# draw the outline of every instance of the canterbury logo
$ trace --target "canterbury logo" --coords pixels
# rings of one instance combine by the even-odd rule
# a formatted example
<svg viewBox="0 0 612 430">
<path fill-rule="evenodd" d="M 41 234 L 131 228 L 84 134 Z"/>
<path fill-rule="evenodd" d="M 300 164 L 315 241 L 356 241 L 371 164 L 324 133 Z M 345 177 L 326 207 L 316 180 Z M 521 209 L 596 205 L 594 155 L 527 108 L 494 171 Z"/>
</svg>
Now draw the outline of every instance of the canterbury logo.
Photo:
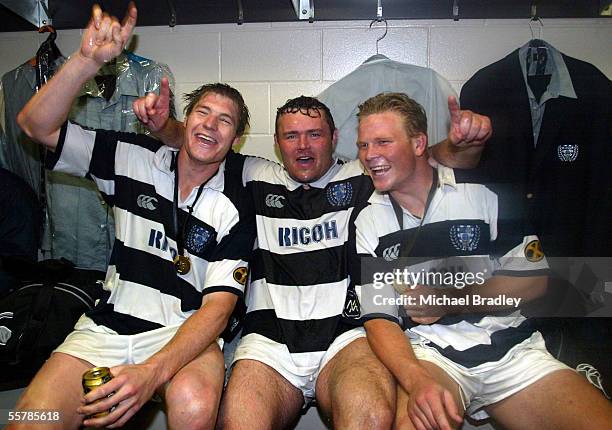
<svg viewBox="0 0 612 430">
<path fill-rule="evenodd" d="M 398 259 L 399 255 L 400 248 L 400 244 L 398 243 L 383 250 L 383 258 L 387 261 L 392 261 Z"/>
<path fill-rule="evenodd" d="M 285 200 L 285 197 L 279 195 L 269 194 L 265 197 L 265 202 L 266 206 L 275 208 L 279 208 L 279 209 L 284 207 L 283 201 Z"/>
<path fill-rule="evenodd" d="M 155 210 L 157 207 L 158 200 L 155 198 L 142 194 L 138 196 L 137 201 L 137 205 L 140 207 L 150 210 Z"/>
</svg>

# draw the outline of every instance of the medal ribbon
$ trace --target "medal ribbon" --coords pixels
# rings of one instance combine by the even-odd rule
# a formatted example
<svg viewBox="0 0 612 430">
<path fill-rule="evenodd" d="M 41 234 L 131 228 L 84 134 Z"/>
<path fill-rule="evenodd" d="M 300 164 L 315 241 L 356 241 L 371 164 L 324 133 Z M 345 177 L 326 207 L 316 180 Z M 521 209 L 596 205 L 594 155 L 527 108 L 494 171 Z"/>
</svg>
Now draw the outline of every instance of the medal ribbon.
<svg viewBox="0 0 612 430">
<path fill-rule="evenodd" d="M 415 244 L 432 201 L 438 184 L 438 174 L 436 169 L 432 169 L 433 176 L 431 185 L 426 202 L 422 218 L 416 231 L 412 236 L 410 240 L 404 242 L 400 250 L 399 257 L 405 257 L 409 256 Z M 389 192 L 390 200 L 401 230 L 404 230 L 403 217 L 403 212 L 401 207 Z"/>
<path fill-rule="evenodd" d="M 172 166 L 173 164 L 175 175 L 173 203 L 173 232 L 175 236 L 177 245 L 177 258 L 183 256 L 184 252 L 184 242 L 186 225 L 189 217 L 186 217 L 179 230 L 179 210 L 178 206 L 179 200 L 179 170 L 177 153 L 173 153 Z M 193 209 L 200 197 L 203 191 L 205 183 L 201 183 L 199 187 L 194 201 L 188 208 L 189 215 L 192 215 Z M 177 265 L 177 272 L 179 269 Z M 185 258 L 189 258 L 185 256 Z"/>
</svg>

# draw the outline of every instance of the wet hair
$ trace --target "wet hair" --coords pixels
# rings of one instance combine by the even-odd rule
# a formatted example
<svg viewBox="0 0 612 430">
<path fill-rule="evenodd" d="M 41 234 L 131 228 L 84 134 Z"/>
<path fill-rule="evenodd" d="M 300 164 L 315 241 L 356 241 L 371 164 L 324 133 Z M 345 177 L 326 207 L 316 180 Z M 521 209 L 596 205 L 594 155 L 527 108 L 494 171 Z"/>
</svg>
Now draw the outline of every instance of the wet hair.
<svg viewBox="0 0 612 430">
<path fill-rule="evenodd" d="M 359 106 L 358 116 L 359 120 L 366 116 L 373 114 L 382 113 L 390 111 L 398 113 L 402 117 L 407 135 L 410 137 L 420 133 L 427 135 L 427 118 L 424 108 L 417 102 L 404 93 L 381 93 L 367 100 Z"/>
<path fill-rule="evenodd" d="M 226 84 L 220 83 L 204 84 L 190 93 L 184 94 L 183 99 L 186 104 L 184 110 L 185 116 L 189 115 L 202 97 L 212 93 L 228 98 L 233 101 L 238 111 L 238 122 L 236 126 L 236 136 L 242 136 L 249 125 L 249 111 L 240 92 L 234 88 Z"/>
<path fill-rule="evenodd" d="M 314 118 L 321 117 L 324 112 L 324 118 L 329 127 L 331 133 L 333 133 L 335 129 L 335 125 L 330 111 L 328 107 L 317 99 L 312 97 L 302 96 L 287 100 L 287 101 L 284 105 L 277 109 L 275 124 L 275 132 L 278 132 L 278 125 L 280 117 L 285 114 L 299 113 Z"/>
</svg>

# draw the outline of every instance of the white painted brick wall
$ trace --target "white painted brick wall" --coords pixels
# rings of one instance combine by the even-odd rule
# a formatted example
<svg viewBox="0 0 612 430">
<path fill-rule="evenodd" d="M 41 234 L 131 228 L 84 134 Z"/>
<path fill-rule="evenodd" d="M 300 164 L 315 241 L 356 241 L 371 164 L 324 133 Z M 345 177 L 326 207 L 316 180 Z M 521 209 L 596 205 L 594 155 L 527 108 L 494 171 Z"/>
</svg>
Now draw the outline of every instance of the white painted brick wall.
<svg viewBox="0 0 612 430">
<path fill-rule="evenodd" d="M 240 143 L 241 152 L 277 160 L 273 139 L 276 108 L 289 98 L 301 95 L 316 95 L 336 80 L 350 72 L 375 52 L 375 41 L 384 31 L 382 27 L 368 28 L 369 21 L 349 21 L 345 22 L 285 23 L 226 24 L 137 28 L 133 48 L 136 54 L 167 63 L 175 76 L 177 95 L 191 91 L 205 82 L 223 81 L 233 85 L 241 91 L 251 111 L 251 131 Z M 450 81 L 458 93 L 463 83 L 482 67 L 498 60 L 531 39 L 528 20 L 433 20 L 429 21 L 390 21 L 388 35 L 379 45 L 380 52 L 395 60 L 433 68 Z M 562 20 L 546 19 L 542 37 L 565 54 L 593 63 L 607 76 L 612 78 L 612 21 L 605 19 L 586 19 Z M 0 76 L 31 58 L 46 36 L 31 32 L 0 33 Z M 59 31 L 57 44 L 67 56 L 79 48 L 80 30 Z M 300 423 L 299 429 L 323 429 L 312 409 Z M 181 118 L 183 105 L 181 98 L 177 96 L 177 109 Z M 533 27 L 537 38 L 539 29 Z"/>
<path fill-rule="evenodd" d="M 137 28 L 132 46 L 136 54 L 167 63 L 175 75 L 177 95 L 190 91 L 205 82 L 222 81 L 235 86 L 243 93 L 252 114 L 250 135 L 242 141 L 242 152 L 276 159 L 273 144 L 275 109 L 288 98 L 302 94 L 315 95 L 334 82 L 353 70 L 376 51 L 375 40 L 385 31 L 379 23 L 369 30 L 367 21 L 342 22 L 257 23 L 241 25 L 225 24 Z M 458 93 L 463 83 L 477 70 L 499 59 L 532 38 L 528 20 L 437 20 L 415 21 L 399 20 L 389 22 L 388 36 L 380 42 L 379 51 L 394 60 L 431 67 L 449 80 Z M 612 78 L 612 21 L 605 19 L 546 19 L 542 37 L 564 53 L 592 63 Z M 7 72 L 33 56 L 38 46 L 47 37 L 33 32 L 0 33 L 0 74 Z M 78 49 L 80 36 L 79 30 L 59 31 L 58 46 L 67 55 Z M 182 116 L 183 101 L 177 96 L 177 111 Z M 534 25 L 534 33 L 537 38 L 539 29 Z"/>
</svg>

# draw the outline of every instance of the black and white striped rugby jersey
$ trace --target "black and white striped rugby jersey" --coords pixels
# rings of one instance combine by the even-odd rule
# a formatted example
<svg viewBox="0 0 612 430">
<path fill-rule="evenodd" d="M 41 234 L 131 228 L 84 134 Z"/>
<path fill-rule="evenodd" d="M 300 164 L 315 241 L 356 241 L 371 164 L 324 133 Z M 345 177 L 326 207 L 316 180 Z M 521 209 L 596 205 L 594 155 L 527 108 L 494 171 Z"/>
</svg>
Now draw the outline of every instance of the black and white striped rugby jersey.
<svg viewBox="0 0 612 430">
<path fill-rule="evenodd" d="M 173 225 L 174 172 L 172 168 L 172 160 L 176 151 L 147 136 L 99 130 L 89 130 L 68 122 L 62 127 L 57 149 L 48 160 L 49 167 L 70 174 L 89 177 L 96 183 L 104 199 L 114 209 L 116 237 L 106 277 L 103 296 L 95 308 L 87 314 L 94 322 L 120 334 L 135 334 L 164 326 L 179 325 L 201 306 L 203 295 L 223 290 L 242 297 L 246 278 L 247 261 L 252 251 L 255 233 L 252 209 L 249 198 L 245 196 L 241 180 L 244 157 L 230 151 L 216 174 L 203 185 L 202 193 L 195 203 L 198 187 L 179 205 L 178 226 L 184 230 L 185 253 L 191 259 L 191 270 L 185 275 L 178 275 L 172 260 L 177 254 L 176 236 Z M 192 215 L 187 211 L 190 205 L 194 205 Z"/>
<path fill-rule="evenodd" d="M 402 264 L 409 264 L 407 269 L 416 275 L 440 272 L 479 274 L 485 280 L 495 275 L 515 277 L 548 275 L 548 266 L 543 254 L 533 258 L 527 257 L 532 250 L 540 250 L 538 238 L 524 219 L 524 211 L 515 205 L 511 189 L 499 185 L 478 183 L 474 171 L 455 170 L 440 166 L 438 170 L 438 186 L 409 256 L 410 260 L 402 260 Z M 401 296 L 388 284 L 375 288 L 364 279 L 355 279 L 363 320 L 382 318 L 400 323 L 413 341 L 432 346 L 454 362 L 468 368 L 491 365 L 502 358 L 512 347 L 528 340 L 536 330 L 530 320 L 525 318 L 516 307 L 489 315 L 482 313 L 448 314 L 432 325 L 417 325 L 408 318 L 403 307 L 382 300 L 382 296 L 397 299 Z M 382 268 L 387 268 L 400 258 L 399 250 L 405 241 L 411 241 L 422 220 L 403 210 L 403 229 L 401 229 L 388 194 L 374 192 L 369 199 L 368 204 L 356 217 L 356 252 L 363 257 L 380 257 L 378 263 L 371 260 L 366 264 L 377 264 Z M 354 270 L 353 277 L 359 278 L 365 274 Z"/>
<path fill-rule="evenodd" d="M 344 163 L 338 160 L 322 178 L 305 186 L 293 180 L 282 166 L 262 159 L 248 158 L 245 163 L 243 181 L 254 201 L 257 229 L 257 245 L 251 264 L 251 281 L 247 294 L 247 311 L 243 335 L 257 333 L 286 346 L 291 353 L 324 352 L 337 336 L 352 327 L 344 323 L 341 318 L 345 304 L 350 279 L 348 269 L 349 227 L 353 221 L 355 208 L 366 202 L 373 189 L 370 179 L 364 174 L 359 162 Z"/>
</svg>

